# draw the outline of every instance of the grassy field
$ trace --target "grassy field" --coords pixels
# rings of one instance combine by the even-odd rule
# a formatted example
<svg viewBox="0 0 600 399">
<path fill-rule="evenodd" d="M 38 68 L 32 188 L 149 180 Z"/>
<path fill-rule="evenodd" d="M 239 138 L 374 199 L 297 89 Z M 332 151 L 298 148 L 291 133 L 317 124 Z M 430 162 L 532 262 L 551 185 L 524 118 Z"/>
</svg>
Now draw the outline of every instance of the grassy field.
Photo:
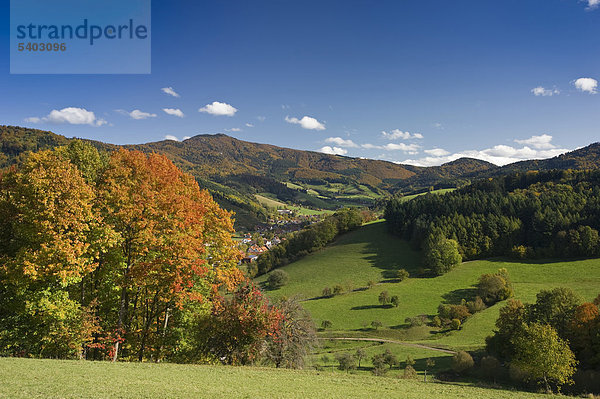
<svg viewBox="0 0 600 399">
<path fill-rule="evenodd" d="M 331 214 L 335 212 L 331 210 L 317 210 L 303 207 L 299 206 L 289 205 L 272 198 L 268 197 L 266 194 L 262 195 L 256 194 L 255 196 L 258 201 L 263 205 L 269 208 L 280 209 L 288 209 L 293 210 L 296 214 L 305 216 L 316 215 Z"/>
<path fill-rule="evenodd" d="M 402 397 L 407 399 L 418 398 L 478 398 L 502 399 L 515 398 L 542 398 L 547 396 L 511 391 L 488 389 L 465 386 L 422 382 L 362 375 L 356 375 L 327 371 L 299 371 L 262 368 L 186 365 L 139 363 L 117 363 L 82 361 L 38 360 L 30 359 L 0 358 L 0 398 L 200 398 L 370 398 Z"/>
<path fill-rule="evenodd" d="M 527 302 L 533 302 L 539 290 L 561 286 L 571 288 L 588 301 L 600 294 L 600 259 L 576 260 L 563 262 L 549 261 L 518 262 L 502 259 L 496 259 L 466 262 L 443 276 L 432 278 L 410 278 L 400 283 L 390 278 L 396 269 L 405 268 L 414 276 L 419 267 L 419 254 L 409 248 L 408 243 L 386 234 L 384 222 L 369 225 L 341 237 L 329 247 L 283 268 L 290 276 L 289 283 L 280 289 L 266 292 L 272 297 L 300 295 L 307 299 L 303 304 L 310 312 L 318 326 L 324 319 L 332 322 L 332 328 L 322 333 L 330 336 L 367 337 L 382 337 L 400 340 L 418 341 L 428 345 L 456 349 L 473 349 L 483 347 L 486 335 L 491 335 L 499 310 L 505 303 L 494 305 L 468 319 L 459 331 L 439 332 L 426 328 L 408 329 L 404 319 L 420 315 L 435 315 L 439 303 L 459 303 L 462 298 L 469 299 L 475 295 L 475 285 L 481 274 L 494 272 L 503 267 L 509 271 L 515 291 L 515 297 Z M 383 291 L 399 296 L 400 304 L 397 308 L 380 306 L 378 296 Z M 346 293 L 330 298 L 320 298 L 322 288 L 340 284 L 345 287 Z M 370 328 L 371 321 L 381 321 L 384 327 L 377 330 Z M 379 282 L 374 288 L 366 289 L 367 280 Z M 263 276 L 258 281 L 263 281 L 267 277 Z"/>
<path fill-rule="evenodd" d="M 450 188 L 448 189 L 440 189 L 422 193 L 409 195 L 401 197 L 401 201 L 404 202 L 411 200 L 419 196 L 430 194 L 443 194 L 456 190 L 455 188 Z"/>
</svg>

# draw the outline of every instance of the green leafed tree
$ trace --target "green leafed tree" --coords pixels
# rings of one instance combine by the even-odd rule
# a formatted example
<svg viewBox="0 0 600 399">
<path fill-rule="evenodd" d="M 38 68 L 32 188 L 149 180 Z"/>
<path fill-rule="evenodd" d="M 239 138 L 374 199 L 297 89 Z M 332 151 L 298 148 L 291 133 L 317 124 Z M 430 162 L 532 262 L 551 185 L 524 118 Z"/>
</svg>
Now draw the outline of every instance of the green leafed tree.
<svg viewBox="0 0 600 399">
<path fill-rule="evenodd" d="M 563 385 L 572 383 L 572 377 L 576 370 L 577 361 L 567 342 L 561 339 L 556 331 L 552 326 L 545 324 L 532 323 L 531 325 L 525 328 L 525 334 L 518 337 L 515 341 L 516 354 L 513 360 L 514 365 L 521 369 L 529 375 L 529 379 L 533 379 L 544 384 L 547 390 L 551 390 L 552 384 L 559 388 Z"/>
</svg>

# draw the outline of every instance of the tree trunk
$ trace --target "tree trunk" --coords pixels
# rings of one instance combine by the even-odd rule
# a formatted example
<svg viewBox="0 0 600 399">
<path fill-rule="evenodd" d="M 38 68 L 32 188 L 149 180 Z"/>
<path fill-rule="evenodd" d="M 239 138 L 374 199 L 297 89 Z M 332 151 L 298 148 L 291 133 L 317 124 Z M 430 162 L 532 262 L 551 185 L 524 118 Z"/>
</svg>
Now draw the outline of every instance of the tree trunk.
<svg viewBox="0 0 600 399">
<path fill-rule="evenodd" d="M 156 361 L 157 363 L 160 362 L 161 357 L 160 359 L 162 349 L 166 335 L 168 325 L 170 310 L 169 305 L 167 305 L 165 312 L 165 318 L 164 323 L 161 340 L 159 346 L 157 350 Z"/>
</svg>

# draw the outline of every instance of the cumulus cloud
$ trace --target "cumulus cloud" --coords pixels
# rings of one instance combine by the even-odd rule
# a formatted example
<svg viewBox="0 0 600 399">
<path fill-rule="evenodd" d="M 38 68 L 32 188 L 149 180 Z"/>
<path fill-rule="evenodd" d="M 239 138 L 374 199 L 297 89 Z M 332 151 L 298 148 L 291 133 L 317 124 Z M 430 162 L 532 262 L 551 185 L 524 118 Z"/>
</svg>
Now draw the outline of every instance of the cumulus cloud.
<svg viewBox="0 0 600 399">
<path fill-rule="evenodd" d="M 164 140 L 179 141 L 179 140 L 176 136 L 172 135 L 165 135 Z"/>
<path fill-rule="evenodd" d="M 184 117 L 184 113 L 179 109 L 175 108 L 163 108 L 163 111 L 168 114 L 174 116 L 178 116 L 176 117 L 182 118 Z"/>
<path fill-rule="evenodd" d="M 212 104 L 208 104 L 198 110 L 200 112 L 206 113 L 217 116 L 234 116 L 238 110 L 234 107 L 229 104 L 216 101 L 215 100 Z"/>
<path fill-rule="evenodd" d="M 60 110 L 52 110 L 46 117 L 32 117 L 24 119 L 26 122 L 35 123 L 42 123 L 44 122 L 60 124 L 89 125 L 92 126 L 101 126 L 108 123 L 103 119 L 96 117 L 94 113 L 83 108 L 72 107 L 68 107 Z"/>
<path fill-rule="evenodd" d="M 246 127 L 250 127 L 250 128 L 254 127 L 254 125 L 250 123 L 246 123 L 245 125 Z"/>
<path fill-rule="evenodd" d="M 520 144 L 526 144 L 521 148 L 505 145 L 498 145 L 482 150 L 468 150 L 455 153 L 448 153 L 444 154 L 442 149 L 424 150 L 429 156 L 417 159 L 409 159 L 400 162 L 417 166 L 436 166 L 465 157 L 474 158 L 484 160 L 500 166 L 519 161 L 533 159 L 541 159 L 550 158 L 561 154 L 570 151 L 569 149 L 559 148 L 551 143 L 552 136 L 548 135 L 542 135 L 523 140 L 514 140 Z"/>
<path fill-rule="evenodd" d="M 557 88 L 551 89 L 547 89 L 541 86 L 539 86 L 532 89 L 531 92 L 532 93 L 536 96 L 551 96 L 560 94 L 560 90 L 556 89 Z"/>
<path fill-rule="evenodd" d="M 391 140 L 404 139 L 402 140 L 415 139 L 422 139 L 423 135 L 419 133 L 412 134 L 408 132 L 404 132 L 398 129 L 395 129 L 389 132 L 383 131 L 382 132 L 382 137 Z"/>
<path fill-rule="evenodd" d="M 157 116 L 156 114 L 144 112 L 140 110 L 136 109 L 130 112 L 129 112 L 122 110 L 116 110 L 116 112 L 120 113 L 120 114 L 128 116 L 133 119 L 137 120 L 141 120 L 155 117 Z"/>
<path fill-rule="evenodd" d="M 232 132 L 239 132 L 243 130 L 240 128 L 231 128 L 229 129 L 225 129 L 225 131 Z"/>
<path fill-rule="evenodd" d="M 436 148 L 434 149 L 424 150 L 425 153 L 432 156 L 437 157 L 442 157 L 450 154 L 450 152 L 440 148 Z"/>
<path fill-rule="evenodd" d="M 525 145 L 529 145 L 537 149 L 551 149 L 557 147 L 551 143 L 553 136 L 546 134 L 536 136 L 532 136 L 531 138 L 522 140 L 516 139 L 515 142 L 519 144 Z"/>
<path fill-rule="evenodd" d="M 388 151 L 402 151 L 407 153 L 416 154 L 420 148 L 420 146 L 416 144 L 394 143 L 389 143 L 385 145 L 377 145 L 369 143 L 359 145 L 364 149 L 376 149 Z"/>
<path fill-rule="evenodd" d="M 319 151 L 326 154 L 337 155 L 346 155 L 348 151 L 342 148 L 338 147 L 324 146 Z"/>
<path fill-rule="evenodd" d="M 582 92 L 586 92 L 590 94 L 597 94 L 598 82 L 596 79 L 590 78 L 580 78 L 576 80 L 573 83 L 576 88 L 577 89 Z"/>
<path fill-rule="evenodd" d="M 161 91 L 171 96 L 179 98 L 181 96 L 176 92 L 175 91 L 172 87 L 164 87 L 166 88 L 161 88 Z"/>
<path fill-rule="evenodd" d="M 325 138 L 325 142 L 335 144 L 341 147 L 355 148 L 359 147 L 358 145 L 351 140 L 347 140 L 340 137 L 330 137 L 326 139 Z"/>
<path fill-rule="evenodd" d="M 324 124 L 320 122 L 316 119 L 308 116 L 304 116 L 300 119 L 293 117 L 286 116 L 285 121 L 292 124 L 299 124 L 302 128 L 310 130 L 325 130 Z"/>
<path fill-rule="evenodd" d="M 587 0 L 588 5 L 588 9 L 594 9 L 600 6 L 600 0 Z"/>
</svg>

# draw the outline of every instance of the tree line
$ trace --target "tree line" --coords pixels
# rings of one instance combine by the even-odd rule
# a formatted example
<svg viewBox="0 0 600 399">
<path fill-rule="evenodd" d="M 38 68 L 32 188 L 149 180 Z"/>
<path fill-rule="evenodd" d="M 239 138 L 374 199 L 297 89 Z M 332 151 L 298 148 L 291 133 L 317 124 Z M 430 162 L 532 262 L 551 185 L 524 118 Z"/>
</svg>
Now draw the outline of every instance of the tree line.
<svg viewBox="0 0 600 399">
<path fill-rule="evenodd" d="M 509 175 L 476 182 L 464 188 L 442 195 L 424 195 L 407 202 L 399 198 L 390 199 L 385 211 L 385 217 L 390 231 L 410 241 L 415 247 L 424 249 L 425 264 L 437 274 L 442 274 L 460 261 L 500 255 L 510 255 L 518 258 L 551 257 L 591 257 L 600 255 L 598 232 L 600 228 L 600 171 L 559 171 L 515 173 Z"/>
<path fill-rule="evenodd" d="M 31 154 L 19 165 L 3 171 L 0 175 L 0 355 L 14 356 L 124 360 L 220 361 L 236 364 L 266 359 L 276 350 L 289 356 L 276 364 L 298 364 L 296 357 L 303 355 L 300 347 L 311 340 L 311 320 L 293 303 L 270 304 L 237 267 L 239 253 L 232 239 L 234 231 L 231 213 L 220 208 L 206 190 L 201 190 L 192 176 L 182 172 L 164 156 L 121 149 L 111 153 L 100 152 L 87 143 L 75 140 L 66 146 Z"/>
</svg>

